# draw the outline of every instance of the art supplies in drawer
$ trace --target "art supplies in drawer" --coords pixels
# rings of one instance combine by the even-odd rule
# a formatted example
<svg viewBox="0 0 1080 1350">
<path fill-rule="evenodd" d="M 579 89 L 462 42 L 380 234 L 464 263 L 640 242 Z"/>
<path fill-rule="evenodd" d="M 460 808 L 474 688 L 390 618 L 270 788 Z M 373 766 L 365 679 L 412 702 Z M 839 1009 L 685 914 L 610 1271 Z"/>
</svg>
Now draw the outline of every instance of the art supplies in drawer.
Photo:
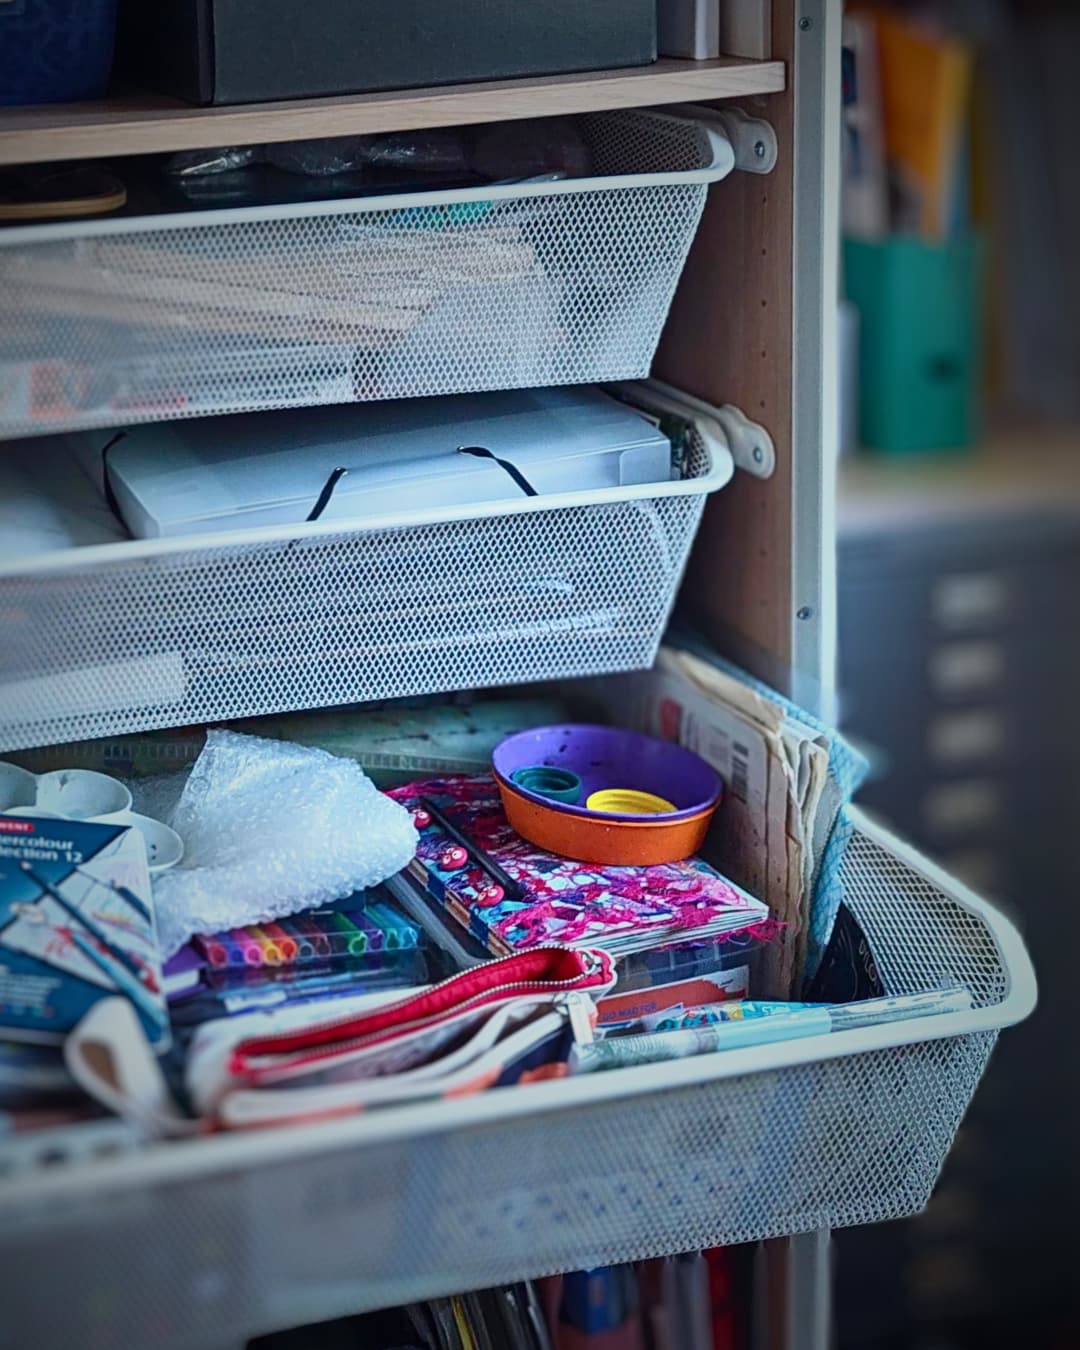
<svg viewBox="0 0 1080 1350">
<path fill-rule="evenodd" d="M 487 964 L 403 996 L 361 1001 L 350 1014 L 348 1002 L 328 1005 L 320 1015 L 318 1005 L 205 1026 L 196 1033 L 187 1062 L 187 1083 L 200 1114 L 216 1114 L 230 1124 L 253 1124 L 313 1114 L 347 1113 L 370 1106 L 480 1090 L 515 1081 L 544 1064 L 566 1065 L 571 1040 L 586 1035 L 592 994 L 602 994 L 614 983 L 613 963 L 604 953 L 545 947 Z M 567 1001 L 575 994 L 586 995 L 578 1012 Z"/>
<path fill-rule="evenodd" d="M 210 935 L 197 935 L 170 958 L 163 969 L 173 1029 L 192 1028 L 210 1020 L 273 1008 L 303 1004 L 322 1006 L 336 1000 L 427 985 L 431 979 L 426 934 L 407 917 L 380 886 L 323 909 L 311 910 Z"/>
<path fill-rule="evenodd" d="M 778 928 L 769 921 L 714 937 L 650 949 L 616 958 L 616 986 L 598 1006 L 599 1025 L 626 1023 L 662 1009 L 721 998 L 734 999 L 762 993 L 757 983 L 761 952 Z M 491 958 L 482 941 L 467 929 L 407 871 L 387 881 L 386 888 L 430 941 L 431 958 L 448 974 L 475 966 Z"/>
<path fill-rule="evenodd" d="M 646 867 L 689 859 L 702 848 L 723 792 L 723 782 L 716 770 L 700 756 L 668 740 L 606 725 L 563 722 L 510 736 L 495 750 L 491 765 L 509 823 L 517 833 L 537 847 L 564 857 L 595 864 Z"/>
<path fill-rule="evenodd" d="M 136 784 L 141 797 L 154 797 L 185 845 L 183 864 L 155 879 L 158 935 L 162 953 L 169 957 L 194 936 L 252 924 L 277 923 L 303 911 L 329 906 L 375 886 L 402 867 L 415 855 L 416 835 L 407 812 L 375 788 L 356 762 L 313 748 L 212 728 L 197 762 L 187 774 Z M 281 959 L 281 948 L 268 944 L 264 949 Z M 166 787 L 172 800 L 162 801 Z"/>
<path fill-rule="evenodd" d="M 393 996 L 395 992 L 427 985 L 433 977 L 425 949 L 419 947 L 369 956 L 319 960 L 300 965 L 216 971 L 202 965 L 195 983 L 169 1001 L 169 1016 L 175 1033 L 179 1036 L 208 1021 L 256 1013 L 276 1008 L 347 1006 L 349 1000 L 371 995 Z M 180 953 L 168 963 L 170 969 L 181 957 Z"/>
<path fill-rule="evenodd" d="M 391 791 L 389 795 L 410 809 L 421 840 L 409 870 L 458 922 L 498 956 L 551 941 L 601 947 L 618 957 L 680 938 L 704 938 L 766 922 L 768 908 L 699 858 L 648 867 L 616 867 L 579 863 L 541 851 L 520 838 L 508 824 L 495 780 L 488 774 L 430 780 Z"/>
<path fill-rule="evenodd" d="M 59 1042 L 98 1000 L 118 993 L 131 1001 L 148 1042 L 160 1053 L 169 1045 L 169 1030 L 156 936 L 145 847 L 139 830 L 119 824 L 67 819 L 31 811 L 0 815 L 0 1028 L 4 1037 Z"/>
<path fill-rule="evenodd" d="M 233 1004 L 223 998 L 216 1016 L 180 1017 L 187 1099 L 197 1116 L 235 1128 L 354 1113 L 379 1106 L 463 1095 L 567 1074 L 572 1045 L 591 1040 L 596 997 L 602 997 L 614 984 L 614 962 L 602 951 L 545 946 L 484 964 L 434 984 L 392 988 L 361 984 L 352 988 L 328 988 L 321 996 L 280 1002 Z M 110 1109 L 129 1118 L 153 1135 L 184 1136 L 201 1128 L 175 1100 L 172 1088 L 146 1051 L 144 1031 L 123 999 L 102 1000 L 72 1031 L 65 1048 L 66 1062 L 80 1085 Z"/>
<path fill-rule="evenodd" d="M 133 428 L 116 440 L 112 432 L 98 437 L 94 458 L 103 456 L 107 440 L 106 484 L 128 529 L 139 539 L 184 535 L 321 519 L 361 524 L 410 509 L 468 506 L 535 496 L 671 480 L 671 443 L 649 417 L 594 389 L 547 389 L 236 416 Z"/>
<path fill-rule="evenodd" d="M 767 920 L 754 926 L 718 935 L 708 940 L 678 943 L 625 956 L 617 962 L 618 979 L 615 989 L 598 1004 L 598 1027 L 625 1026 L 650 1015 L 698 1004 L 762 996 L 762 956 L 768 944 L 779 935 L 779 925 Z"/>
</svg>

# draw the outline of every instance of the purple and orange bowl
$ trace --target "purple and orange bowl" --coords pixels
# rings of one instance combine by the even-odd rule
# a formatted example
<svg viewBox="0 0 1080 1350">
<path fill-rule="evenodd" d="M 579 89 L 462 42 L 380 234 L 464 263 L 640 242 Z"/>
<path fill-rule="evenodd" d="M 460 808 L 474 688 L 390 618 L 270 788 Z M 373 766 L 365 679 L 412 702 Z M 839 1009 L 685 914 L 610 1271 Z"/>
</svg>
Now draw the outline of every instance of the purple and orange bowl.
<svg viewBox="0 0 1080 1350">
<path fill-rule="evenodd" d="M 508 821 L 516 832 L 539 848 L 580 861 L 612 865 L 652 865 L 683 860 L 700 850 L 722 795 L 722 781 L 714 769 L 691 750 L 640 733 L 590 724 L 562 724 L 518 733 L 504 740 L 493 753 L 493 768 Z M 578 804 L 553 800 L 513 782 L 513 775 L 520 770 L 539 766 L 561 769 L 578 776 L 583 784 Z M 585 803 L 595 792 L 628 789 L 662 798 L 675 809 L 652 814 L 620 813 L 590 809 Z"/>
</svg>

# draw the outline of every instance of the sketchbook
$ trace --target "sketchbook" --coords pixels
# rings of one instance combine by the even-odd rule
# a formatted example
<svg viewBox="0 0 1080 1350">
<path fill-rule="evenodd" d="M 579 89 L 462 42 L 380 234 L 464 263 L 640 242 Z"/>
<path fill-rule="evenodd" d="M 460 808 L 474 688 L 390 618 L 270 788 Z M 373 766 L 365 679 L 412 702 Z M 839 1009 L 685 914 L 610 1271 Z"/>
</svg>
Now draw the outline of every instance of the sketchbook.
<svg viewBox="0 0 1080 1350">
<path fill-rule="evenodd" d="M 433 800 L 461 834 L 496 863 L 523 891 L 519 900 L 503 895 L 492 902 L 489 879 L 475 864 L 449 870 L 442 861 L 451 842 L 435 820 L 421 828 L 418 849 L 409 871 L 435 899 L 491 952 L 500 956 L 550 943 L 598 948 L 618 957 L 676 941 L 705 939 L 767 921 L 768 907 L 698 858 L 647 867 L 616 867 L 577 862 L 540 850 L 517 835 L 507 822 L 495 779 L 488 774 L 435 779 L 397 789 L 388 794 L 415 812 L 422 796 Z"/>
</svg>

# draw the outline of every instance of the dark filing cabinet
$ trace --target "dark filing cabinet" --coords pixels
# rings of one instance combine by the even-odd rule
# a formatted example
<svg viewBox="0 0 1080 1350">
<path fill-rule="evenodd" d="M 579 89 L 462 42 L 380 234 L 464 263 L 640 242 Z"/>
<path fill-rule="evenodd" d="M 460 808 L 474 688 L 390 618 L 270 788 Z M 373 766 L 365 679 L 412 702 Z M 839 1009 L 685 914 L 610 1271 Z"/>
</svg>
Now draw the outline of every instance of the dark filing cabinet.
<svg viewBox="0 0 1080 1350">
<path fill-rule="evenodd" d="M 1070 1255 L 1080 1186 L 1073 1156 L 1078 1088 L 1077 1059 L 1067 1040 L 1065 992 L 1075 984 L 1080 867 L 1080 511 L 1065 503 L 1000 502 L 991 510 L 975 496 L 948 511 L 842 512 L 838 548 L 839 691 L 842 726 L 869 754 L 875 769 L 859 800 L 960 877 L 1010 908 L 1028 939 L 1040 977 L 1041 1007 L 992 1063 L 927 1212 L 903 1224 L 837 1233 L 840 1350 L 1072 1345 L 1078 1318 Z"/>
</svg>

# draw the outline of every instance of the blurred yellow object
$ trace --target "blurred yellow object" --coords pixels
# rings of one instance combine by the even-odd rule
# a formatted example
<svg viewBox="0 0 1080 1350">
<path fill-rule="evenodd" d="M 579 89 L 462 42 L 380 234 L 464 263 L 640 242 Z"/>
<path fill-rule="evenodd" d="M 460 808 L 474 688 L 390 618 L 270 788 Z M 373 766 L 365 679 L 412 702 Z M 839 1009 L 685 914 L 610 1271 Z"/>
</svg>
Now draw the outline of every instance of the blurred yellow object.
<svg viewBox="0 0 1080 1350">
<path fill-rule="evenodd" d="M 634 789 L 605 789 L 593 793 L 587 798 L 586 805 L 587 809 L 606 813 L 652 815 L 674 812 L 676 808 L 672 803 L 654 794 Z"/>
<path fill-rule="evenodd" d="M 911 21 L 887 11 L 877 11 L 886 156 L 896 179 L 917 196 L 920 233 L 927 242 L 944 240 L 948 232 L 972 86 L 973 58 L 968 44 L 950 37 L 932 35 Z"/>
</svg>

